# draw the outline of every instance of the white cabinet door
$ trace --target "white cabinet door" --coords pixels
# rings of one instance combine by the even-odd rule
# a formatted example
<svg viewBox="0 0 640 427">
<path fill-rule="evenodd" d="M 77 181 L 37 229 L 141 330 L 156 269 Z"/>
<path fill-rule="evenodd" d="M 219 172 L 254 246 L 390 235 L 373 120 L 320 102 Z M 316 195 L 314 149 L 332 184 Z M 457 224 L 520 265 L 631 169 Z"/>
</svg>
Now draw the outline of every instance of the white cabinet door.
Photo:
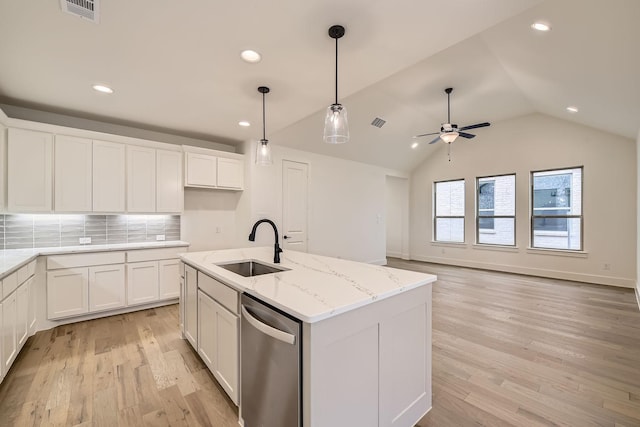
<svg viewBox="0 0 640 427">
<path fill-rule="evenodd" d="M 124 144 L 100 141 L 93 140 L 93 212 L 125 212 L 125 164 L 126 152 Z"/>
<path fill-rule="evenodd" d="M 8 132 L 7 163 L 8 211 L 13 212 L 50 212 L 52 208 L 52 173 L 53 139 L 51 134 L 27 130 L 10 128 Z"/>
<path fill-rule="evenodd" d="M 156 150 L 156 186 L 157 190 L 156 211 L 166 213 L 179 213 L 183 211 L 184 189 L 182 178 L 183 174 L 182 167 L 183 162 L 181 152 L 163 150 Z"/>
<path fill-rule="evenodd" d="M 185 154 L 186 172 L 186 186 L 207 187 L 215 187 L 217 184 L 217 157 L 204 154 L 186 152 Z"/>
<path fill-rule="evenodd" d="M 179 269 L 180 261 L 176 258 L 171 260 L 162 260 L 158 262 L 159 268 L 159 297 L 161 300 L 174 298 L 178 298 L 180 295 L 180 274 Z"/>
<path fill-rule="evenodd" d="M 16 321 L 16 335 L 18 351 L 22 348 L 29 335 L 28 323 L 29 297 L 29 287 L 27 283 L 23 283 L 16 291 L 16 302 L 17 306 Z"/>
<path fill-rule="evenodd" d="M 6 158 L 6 145 L 7 145 L 6 141 L 7 129 L 0 124 L 0 185 L 0 211 L 4 211 L 5 209 L 6 178 L 6 169 L 7 165 Z"/>
<path fill-rule="evenodd" d="M 127 145 L 127 212 L 156 212 L 156 150 L 151 148 Z"/>
<path fill-rule="evenodd" d="M 197 271 L 189 265 L 185 265 L 185 276 L 184 311 L 184 336 L 190 343 L 197 352 L 198 322 L 198 310 L 197 277 Z"/>
<path fill-rule="evenodd" d="M 143 262 L 127 264 L 127 305 L 134 305 L 157 301 L 159 298 L 158 261 L 150 261 L 148 262 Z"/>
<path fill-rule="evenodd" d="M 59 212 L 92 212 L 92 140 L 60 135 L 56 135 L 54 149 L 54 211 Z"/>
<path fill-rule="evenodd" d="M 235 404 L 238 404 L 238 378 L 239 380 L 238 340 L 239 318 L 214 301 L 215 311 L 215 318 L 212 324 L 209 324 L 208 330 L 212 329 L 214 344 L 214 369 L 213 374 Z"/>
<path fill-rule="evenodd" d="M 118 264 L 114 265 L 109 265 L 89 267 L 89 311 L 94 312 L 118 308 L 126 306 L 126 294 L 125 271 L 124 264 Z"/>
<path fill-rule="evenodd" d="M 234 403 L 238 404 L 238 381 L 239 373 L 238 350 L 238 330 L 239 318 L 230 312 L 202 291 L 198 291 L 198 353 L 215 377 Z"/>
<path fill-rule="evenodd" d="M 217 163 L 217 186 L 222 188 L 239 189 L 243 189 L 243 183 L 244 173 L 243 162 L 239 160 L 219 157 Z"/>
<path fill-rule="evenodd" d="M 216 351 L 214 333 L 216 314 L 216 309 L 214 300 L 201 291 L 198 291 L 198 330 L 197 351 L 211 372 L 215 371 L 214 360 Z"/>
<path fill-rule="evenodd" d="M 35 333 L 37 321 L 36 307 L 37 303 L 37 298 L 35 286 L 34 281 L 34 277 L 31 277 L 25 284 L 28 288 L 28 294 L 29 292 L 28 301 L 28 311 L 27 309 L 28 317 L 28 330 L 30 336 Z"/>
<path fill-rule="evenodd" d="M 88 268 L 70 268 L 52 271 L 47 272 L 47 301 L 48 319 L 54 319 L 61 318 L 88 313 Z"/>
<path fill-rule="evenodd" d="M 2 301 L 2 360 L 3 372 L 6 374 L 17 354 L 16 316 L 17 304 L 16 292 L 14 292 Z"/>
</svg>

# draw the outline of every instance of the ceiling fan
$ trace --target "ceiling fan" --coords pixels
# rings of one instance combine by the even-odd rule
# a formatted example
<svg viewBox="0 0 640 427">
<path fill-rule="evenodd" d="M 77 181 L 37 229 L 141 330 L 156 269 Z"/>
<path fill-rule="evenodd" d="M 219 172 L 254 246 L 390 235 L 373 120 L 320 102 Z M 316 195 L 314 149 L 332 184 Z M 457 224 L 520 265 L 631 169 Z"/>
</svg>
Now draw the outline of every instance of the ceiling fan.
<svg viewBox="0 0 640 427">
<path fill-rule="evenodd" d="M 445 92 L 447 95 L 448 112 L 447 123 L 443 123 L 439 132 L 427 133 L 413 136 L 413 138 L 418 138 L 433 135 L 439 135 L 428 144 L 433 144 L 440 140 L 448 144 L 450 144 L 457 139 L 458 136 L 468 139 L 474 138 L 476 135 L 465 132 L 463 131 L 479 128 L 490 126 L 490 123 L 486 122 L 465 126 L 458 128 L 458 124 L 452 124 L 450 117 L 450 95 L 454 88 L 446 88 Z"/>
</svg>

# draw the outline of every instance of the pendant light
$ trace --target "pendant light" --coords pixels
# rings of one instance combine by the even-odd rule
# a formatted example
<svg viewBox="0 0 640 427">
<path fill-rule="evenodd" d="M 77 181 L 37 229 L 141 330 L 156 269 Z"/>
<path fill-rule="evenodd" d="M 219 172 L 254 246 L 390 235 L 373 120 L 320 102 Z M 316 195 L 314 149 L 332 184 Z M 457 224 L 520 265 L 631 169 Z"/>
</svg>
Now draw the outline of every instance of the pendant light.
<svg viewBox="0 0 640 427">
<path fill-rule="evenodd" d="M 346 143 L 349 139 L 349 133 L 346 108 L 342 105 L 338 103 L 338 39 L 345 35 L 345 27 L 338 25 L 334 25 L 329 28 L 328 33 L 331 38 L 335 39 L 336 46 L 335 89 L 335 103 L 331 105 L 327 108 L 327 112 L 325 120 L 324 133 L 324 142 L 334 144 Z"/>
<path fill-rule="evenodd" d="M 265 100 L 265 95 L 270 92 L 270 88 L 263 86 L 258 87 L 258 92 L 262 94 L 263 102 L 263 138 L 259 141 L 257 145 L 256 156 L 256 164 L 261 165 L 270 165 L 273 163 L 271 153 L 271 149 L 266 138 Z"/>
</svg>

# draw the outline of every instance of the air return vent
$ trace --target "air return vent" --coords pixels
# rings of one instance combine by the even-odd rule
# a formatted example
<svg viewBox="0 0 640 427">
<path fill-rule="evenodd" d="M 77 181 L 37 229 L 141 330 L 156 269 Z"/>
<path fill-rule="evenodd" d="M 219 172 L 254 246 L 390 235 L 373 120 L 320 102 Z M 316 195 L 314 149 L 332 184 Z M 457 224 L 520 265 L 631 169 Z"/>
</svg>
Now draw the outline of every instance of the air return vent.
<svg viewBox="0 0 640 427">
<path fill-rule="evenodd" d="M 99 23 L 99 0 L 60 0 L 61 7 L 63 11 L 73 15 L 75 15 L 95 23 Z"/>
<path fill-rule="evenodd" d="M 380 128 L 386 123 L 386 121 L 380 118 L 376 117 L 370 124 L 374 126 Z"/>
</svg>

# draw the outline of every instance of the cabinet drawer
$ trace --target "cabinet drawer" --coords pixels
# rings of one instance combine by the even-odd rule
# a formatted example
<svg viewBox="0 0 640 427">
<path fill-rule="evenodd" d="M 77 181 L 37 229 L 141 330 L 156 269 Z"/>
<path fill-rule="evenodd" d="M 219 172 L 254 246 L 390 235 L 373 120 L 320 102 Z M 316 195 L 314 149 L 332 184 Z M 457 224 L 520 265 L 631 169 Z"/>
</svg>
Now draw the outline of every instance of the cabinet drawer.
<svg viewBox="0 0 640 427">
<path fill-rule="evenodd" d="M 135 250 L 127 251 L 127 262 L 140 262 L 149 261 L 178 258 L 178 253 L 183 253 L 187 251 L 187 247 L 177 247 L 175 248 L 149 249 L 143 250 Z"/>
<path fill-rule="evenodd" d="M 29 278 L 35 274 L 35 267 L 36 261 L 33 261 L 28 264 L 20 268 L 17 272 L 17 276 L 18 284 L 22 284 L 23 283 Z"/>
<path fill-rule="evenodd" d="M 75 254 L 69 255 L 56 255 L 47 257 L 47 269 L 50 270 L 65 268 L 72 268 L 77 267 L 101 265 L 116 264 L 120 264 L 125 262 L 125 252 L 100 252 L 98 253 Z"/>
<path fill-rule="evenodd" d="M 18 286 L 18 279 L 17 272 L 15 272 L 2 279 L 2 299 L 8 297 Z"/>
<path fill-rule="evenodd" d="M 226 285 L 198 271 L 198 288 L 217 301 L 222 305 L 233 313 L 238 314 L 238 292 Z"/>
</svg>

